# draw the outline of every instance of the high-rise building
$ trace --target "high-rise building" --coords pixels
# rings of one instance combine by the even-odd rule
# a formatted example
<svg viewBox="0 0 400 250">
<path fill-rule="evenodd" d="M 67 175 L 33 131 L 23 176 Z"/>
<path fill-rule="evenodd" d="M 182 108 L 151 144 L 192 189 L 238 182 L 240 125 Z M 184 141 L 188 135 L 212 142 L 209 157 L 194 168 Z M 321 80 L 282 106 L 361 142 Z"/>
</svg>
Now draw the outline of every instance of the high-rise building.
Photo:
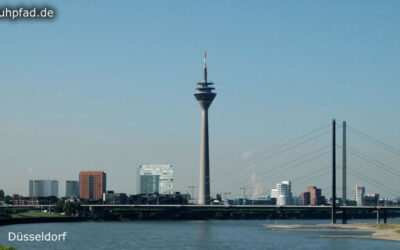
<svg viewBox="0 0 400 250">
<path fill-rule="evenodd" d="M 306 191 L 310 193 L 310 205 L 314 206 L 321 205 L 325 204 L 325 197 L 323 196 L 322 195 L 321 189 L 316 188 L 318 187 L 312 186 L 308 186 Z"/>
<path fill-rule="evenodd" d="M 277 183 L 276 185 L 276 189 L 272 189 L 271 192 L 271 196 L 272 198 L 276 198 L 276 205 L 278 206 L 291 205 L 292 201 L 291 182 L 289 181 L 282 181 L 281 183 Z"/>
<path fill-rule="evenodd" d="M 164 194 L 174 194 L 174 186 L 173 169 L 172 165 L 168 164 L 150 164 L 148 165 L 140 165 L 138 169 L 138 190 L 139 194 L 151 194 L 155 193 Z"/>
<path fill-rule="evenodd" d="M 300 195 L 300 204 L 303 205 L 310 205 L 310 192 L 302 192 Z"/>
<path fill-rule="evenodd" d="M 0 190 L 0 200 L 4 200 L 5 196 L 5 194 L 3 190 Z"/>
<path fill-rule="evenodd" d="M 58 181 L 56 180 L 29 180 L 29 196 L 32 197 L 45 197 L 54 196 L 58 197 Z"/>
<path fill-rule="evenodd" d="M 204 58 L 204 81 L 197 83 L 197 90 L 194 95 L 200 106 L 202 110 L 201 138 L 200 157 L 200 164 L 199 187 L 199 199 L 198 203 L 201 205 L 209 204 L 211 203 L 210 190 L 210 175 L 209 152 L 209 146 L 208 123 L 208 110 L 210 106 L 216 95 L 216 93 L 212 91 L 215 89 L 212 87 L 213 83 L 208 81 L 207 78 L 206 52 Z"/>
<path fill-rule="evenodd" d="M 293 197 L 291 189 L 291 181 L 283 181 L 281 182 L 284 186 L 285 184 L 288 188 L 287 199 L 287 205 L 291 205 L 293 202 Z"/>
<path fill-rule="evenodd" d="M 365 187 L 361 185 L 357 185 L 355 188 L 355 199 L 357 206 L 363 206 L 364 204 L 365 188 Z"/>
<path fill-rule="evenodd" d="M 80 193 L 79 197 L 82 199 L 94 200 L 98 200 L 102 199 L 103 195 L 106 191 L 106 173 L 102 171 L 82 171 L 79 175 L 79 179 Z"/>
<path fill-rule="evenodd" d="M 149 194 L 160 193 L 159 188 L 159 184 L 160 176 L 158 175 L 140 175 L 139 185 L 140 185 L 139 193 L 142 194 Z"/>
<path fill-rule="evenodd" d="M 79 197 L 79 181 L 69 180 L 67 180 L 66 183 L 66 192 L 65 196 L 68 197 Z"/>
</svg>

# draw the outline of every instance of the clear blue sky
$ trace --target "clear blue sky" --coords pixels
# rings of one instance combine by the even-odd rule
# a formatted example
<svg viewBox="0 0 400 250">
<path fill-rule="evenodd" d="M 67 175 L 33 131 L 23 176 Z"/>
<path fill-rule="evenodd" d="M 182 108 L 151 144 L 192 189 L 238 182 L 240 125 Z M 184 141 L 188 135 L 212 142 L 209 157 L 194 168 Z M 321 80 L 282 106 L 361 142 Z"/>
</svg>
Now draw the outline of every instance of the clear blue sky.
<svg viewBox="0 0 400 250">
<path fill-rule="evenodd" d="M 197 185 L 200 137 L 200 109 L 193 96 L 196 82 L 202 78 L 203 51 L 207 49 L 209 78 L 215 82 L 217 96 L 210 110 L 210 132 L 212 192 L 241 194 L 238 183 L 245 180 L 251 194 L 255 185 L 250 178 L 330 143 L 328 135 L 272 160 L 253 165 L 245 156 L 262 152 L 328 123 L 334 118 L 339 122 L 346 119 L 349 125 L 400 149 L 400 86 L 400 1 L 112 1 L 34 1 L 55 7 L 56 19 L 49 21 L 0 21 L 0 188 L 9 193 L 27 194 L 29 178 L 54 178 L 60 180 L 60 195 L 64 194 L 65 179 L 77 179 L 80 170 L 104 170 L 108 177 L 108 188 L 117 192 L 136 193 L 136 167 L 146 163 L 172 163 L 175 169 L 175 186 L 178 191 L 187 192 L 187 185 Z M 277 181 L 295 178 L 329 165 L 329 156 L 273 177 L 265 174 L 255 179 L 267 194 Z M 349 145 L 399 170 L 400 157 L 382 150 L 350 134 Z M 357 169 L 400 191 L 399 179 L 349 155 L 349 168 Z M 330 178 L 327 174 L 299 185 L 293 184 L 294 195 L 306 189 L 307 183 L 327 188 Z M 348 187 L 364 183 L 368 193 L 378 192 L 385 196 L 391 195 L 349 175 Z M 217 173 L 238 164 L 244 168 L 225 177 Z M 33 1 L 7 1 L 15 5 Z"/>
</svg>

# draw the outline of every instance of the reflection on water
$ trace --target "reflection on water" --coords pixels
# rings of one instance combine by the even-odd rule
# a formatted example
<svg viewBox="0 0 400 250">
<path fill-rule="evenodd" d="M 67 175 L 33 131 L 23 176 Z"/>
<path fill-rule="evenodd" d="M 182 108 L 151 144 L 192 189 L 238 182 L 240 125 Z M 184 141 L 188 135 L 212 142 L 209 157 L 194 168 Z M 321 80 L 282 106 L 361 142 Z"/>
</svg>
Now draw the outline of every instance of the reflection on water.
<svg viewBox="0 0 400 250">
<path fill-rule="evenodd" d="M 200 247 L 200 248 L 205 249 L 209 249 L 210 247 L 208 243 L 208 239 L 210 239 L 210 235 L 212 232 L 212 227 L 210 221 L 197 221 L 197 226 L 196 226 L 198 237 L 199 235 Z"/>
<path fill-rule="evenodd" d="M 21 249 L 147 249 L 199 249 L 203 250 L 214 249 L 400 249 L 400 242 L 369 239 L 339 238 L 320 238 L 319 235 L 341 235 L 368 234 L 368 232 L 361 232 L 343 231 L 339 232 L 325 231 L 274 231 L 262 225 L 269 224 L 299 224 L 303 225 L 322 224 L 328 224 L 329 220 L 279 220 L 275 221 L 255 220 L 253 221 L 152 221 L 146 222 L 142 221 L 128 222 L 88 222 L 66 223 L 53 223 L 14 225 L 0 227 L 0 242 L 4 245 L 11 245 Z M 36 233 L 46 232 L 59 233 L 68 232 L 67 242 L 7 242 L 8 232 Z M 368 223 L 374 223 L 371 219 Z"/>
</svg>

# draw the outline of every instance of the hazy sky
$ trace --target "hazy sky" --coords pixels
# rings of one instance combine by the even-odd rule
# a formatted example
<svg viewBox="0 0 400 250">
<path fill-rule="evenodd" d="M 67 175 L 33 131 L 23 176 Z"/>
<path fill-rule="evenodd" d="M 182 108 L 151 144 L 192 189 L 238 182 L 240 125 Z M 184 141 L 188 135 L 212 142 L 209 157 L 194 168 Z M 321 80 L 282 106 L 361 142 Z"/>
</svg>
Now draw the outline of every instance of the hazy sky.
<svg viewBox="0 0 400 250">
<path fill-rule="evenodd" d="M 267 195 L 277 181 L 294 180 L 320 170 L 323 175 L 293 183 L 294 195 L 298 195 L 308 184 L 322 186 L 324 195 L 329 196 L 330 176 L 326 168 L 330 163 L 330 153 L 296 167 L 300 161 L 289 162 L 321 148 L 315 155 L 329 151 L 330 137 L 329 133 L 275 157 L 257 162 L 254 156 L 329 123 L 335 117 L 339 125 L 344 119 L 351 126 L 400 149 L 400 32 L 400 1 L 227 1 L 111 1 L 36 1 L 55 8 L 56 19 L 48 21 L 0 21 L 0 171 L 0 188 L 7 193 L 28 193 L 28 180 L 50 178 L 60 180 L 60 195 L 64 195 L 65 180 L 76 179 L 81 170 L 104 170 L 107 174 L 107 189 L 131 194 L 136 192 L 136 169 L 140 164 L 169 163 L 174 166 L 176 191 L 187 192 L 189 185 L 198 186 L 201 111 L 193 95 L 196 82 L 202 78 L 203 52 L 207 50 L 209 79 L 215 82 L 217 96 L 210 109 L 211 194 L 229 192 L 235 195 L 242 194 L 240 187 L 246 186 L 248 195 L 256 190 Z M 348 145 L 399 171 L 400 156 L 380 148 L 348 132 Z M 359 159 L 349 153 L 348 167 L 364 174 L 400 192 L 400 182 L 397 176 Z M 357 184 L 365 184 L 367 193 L 379 192 L 383 197 L 393 195 L 349 174 L 348 185 L 351 190 Z M 8 1 L 14 5 L 33 1 Z M 338 144 L 341 145 L 341 129 L 338 129 Z M 338 193 L 342 180 L 338 175 Z M 283 169 L 273 176 L 274 169 Z M 337 164 L 341 167 L 341 153 Z M 318 132 L 329 131 L 328 127 Z"/>
</svg>

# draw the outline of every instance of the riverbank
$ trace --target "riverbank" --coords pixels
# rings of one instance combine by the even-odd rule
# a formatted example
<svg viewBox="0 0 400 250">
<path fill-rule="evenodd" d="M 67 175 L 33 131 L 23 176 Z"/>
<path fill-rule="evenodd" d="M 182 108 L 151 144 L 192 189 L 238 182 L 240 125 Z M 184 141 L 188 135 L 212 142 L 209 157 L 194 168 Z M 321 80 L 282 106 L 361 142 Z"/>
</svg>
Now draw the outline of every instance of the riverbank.
<svg viewBox="0 0 400 250">
<path fill-rule="evenodd" d="M 268 228 L 274 231 L 307 231 L 330 232 L 335 232 L 335 235 L 320 235 L 321 238 L 359 238 L 380 239 L 385 240 L 400 241 L 400 223 L 375 224 L 369 223 L 357 223 L 353 224 L 330 224 L 308 225 L 264 225 L 265 228 Z M 360 235 L 356 234 L 352 235 L 341 235 L 336 232 L 350 232 L 365 232 L 371 234 L 364 235 Z"/>
<path fill-rule="evenodd" d="M 0 244 L 0 250 L 16 250 L 16 248 L 9 246 L 4 246 Z"/>
</svg>

